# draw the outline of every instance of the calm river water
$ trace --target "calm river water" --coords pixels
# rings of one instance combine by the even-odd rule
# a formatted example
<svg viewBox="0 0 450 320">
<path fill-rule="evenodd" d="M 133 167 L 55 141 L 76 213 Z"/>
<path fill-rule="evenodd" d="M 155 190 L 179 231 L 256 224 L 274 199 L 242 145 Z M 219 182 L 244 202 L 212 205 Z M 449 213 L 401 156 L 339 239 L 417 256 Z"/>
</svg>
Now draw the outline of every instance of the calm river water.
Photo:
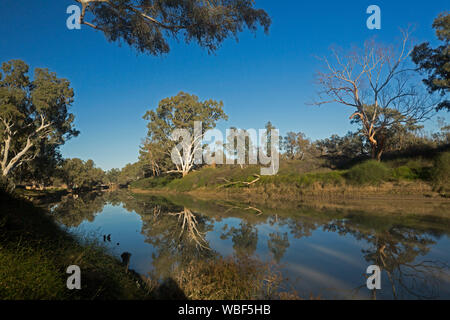
<svg viewBox="0 0 450 320">
<path fill-rule="evenodd" d="M 97 194 L 93 193 L 80 196 L 76 199 L 68 198 L 53 206 L 53 214 L 58 222 L 76 234 L 93 237 L 105 243 L 118 258 L 124 252 L 132 253 L 130 268 L 142 274 L 152 273 L 163 279 L 173 264 L 201 256 L 202 252 L 216 253 L 225 257 L 244 255 L 272 262 L 282 271 L 286 288 L 294 288 L 302 297 L 319 296 L 326 299 L 371 299 L 373 293 L 366 288 L 366 268 L 371 265 L 378 265 L 382 269 L 381 280 L 381 289 L 376 292 L 376 299 L 450 299 L 450 206 L 446 203 L 435 205 L 427 213 L 413 211 L 385 214 L 382 210 L 369 212 L 347 209 L 341 206 L 330 209 L 319 209 L 315 206 L 300 204 L 286 208 L 274 209 L 255 208 L 245 204 L 223 201 L 203 201 L 183 196 L 160 197 L 144 195 L 133 195 L 125 191 Z"/>
</svg>

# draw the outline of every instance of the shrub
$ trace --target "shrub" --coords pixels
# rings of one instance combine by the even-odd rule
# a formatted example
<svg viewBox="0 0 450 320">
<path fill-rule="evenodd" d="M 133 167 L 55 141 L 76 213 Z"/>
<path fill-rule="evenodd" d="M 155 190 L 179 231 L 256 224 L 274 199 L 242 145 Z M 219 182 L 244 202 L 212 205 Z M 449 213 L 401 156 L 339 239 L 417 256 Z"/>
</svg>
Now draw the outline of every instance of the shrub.
<svg viewBox="0 0 450 320">
<path fill-rule="evenodd" d="M 416 171 L 407 166 L 402 166 L 394 169 L 392 174 L 395 179 L 399 179 L 414 180 L 418 178 L 419 176 L 416 172 L 418 171 Z"/>
<path fill-rule="evenodd" d="M 450 189 L 450 152 L 445 152 L 436 157 L 434 161 L 434 166 L 432 170 L 432 178 L 433 184 L 435 189 L 441 192 L 448 192 Z"/>
<path fill-rule="evenodd" d="M 382 163 L 374 160 L 370 160 L 354 166 L 347 172 L 346 177 L 350 182 L 358 184 L 379 184 L 384 181 L 388 180 L 391 176 L 391 170 Z"/>
</svg>

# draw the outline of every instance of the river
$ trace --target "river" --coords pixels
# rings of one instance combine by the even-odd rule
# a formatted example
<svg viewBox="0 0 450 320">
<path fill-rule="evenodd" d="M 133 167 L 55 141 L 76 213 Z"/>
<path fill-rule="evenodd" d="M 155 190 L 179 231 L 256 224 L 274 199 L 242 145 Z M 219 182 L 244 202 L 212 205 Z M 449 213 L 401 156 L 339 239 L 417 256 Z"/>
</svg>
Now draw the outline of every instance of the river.
<svg viewBox="0 0 450 320">
<path fill-rule="evenodd" d="M 126 191 L 106 193 L 89 193 L 76 198 L 68 197 L 51 206 L 53 216 L 65 228 L 77 235 L 93 238 L 104 244 L 118 257 L 124 252 L 131 253 L 130 268 L 139 273 L 164 278 L 174 264 L 191 259 L 199 259 L 204 254 L 214 253 L 224 257 L 245 255 L 274 264 L 282 273 L 284 280 L 283 286 L 298 292 L 300 296 L 327 299 L 400 299 L 450 299 L 450 293 L 450 214 L 450 203 L 432 204 L 425 210 L 413 205 L 408 209 L 384 210 L 391 205 L 384 202 L 383 209 L 367 205 L 361 205 L 362 209 L 304 203 L 284 205 L 266 204 L 262 207 L 222 200 L 200 200 L 184 195 L 157 196 L 147 195 L 135 195 Z M 381 290 L 373 291 L 366 287 L 367 267 L 377 265 L 381 270 Z"/>
</svg>

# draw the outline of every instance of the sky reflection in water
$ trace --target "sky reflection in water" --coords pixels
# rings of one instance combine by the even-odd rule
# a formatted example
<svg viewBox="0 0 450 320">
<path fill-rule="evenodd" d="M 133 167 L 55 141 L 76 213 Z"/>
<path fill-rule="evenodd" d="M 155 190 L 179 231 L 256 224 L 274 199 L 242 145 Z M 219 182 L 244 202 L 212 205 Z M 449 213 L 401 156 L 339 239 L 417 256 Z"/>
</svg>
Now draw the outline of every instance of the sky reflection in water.
<svg viewBox="0 0 450 320">
<path fill-rule="evenodd" d="M 448 265 L 450 260 L 449 219 L 445 215 L 409 216 L 403 217 L 369 214 L 332 210 L 315 210 L 304 207 L 279 210 L 263 210 L 263 215 L 247 209 L 245 205 L 214 201 L 186 201 L 185 197 L 167 199 L 153 196 L 133 196 L 126 192 L 99 194 L 86 194 L 75 199 L 68 197 L 53 207 L 53 213 L 57 221 L 77 234 L 89 235 L 103 241 L 103 235 L 111 234 L 111 242 L 106 243 L 117 256 L 124 252 L 132 253 L 130 268 L 144 275 L 150 272 L 163 278 L 173 264 L 192 259 L 201 259 L 203 255 L 217 253 L 223 256 L 238 255 L 253 256 L 265 261 L 273 261 L 282 269 L 286 288 L 294 288 L 302 296 L 319 296 L 327 299 L 372 298 L 372 293 L 366 287 L 365 271 L 368 266 L 375 264 L 382 268 L 382 289 L 375 294 L 378 299 L 450 299 L 450 274 Z"/>
</svg>

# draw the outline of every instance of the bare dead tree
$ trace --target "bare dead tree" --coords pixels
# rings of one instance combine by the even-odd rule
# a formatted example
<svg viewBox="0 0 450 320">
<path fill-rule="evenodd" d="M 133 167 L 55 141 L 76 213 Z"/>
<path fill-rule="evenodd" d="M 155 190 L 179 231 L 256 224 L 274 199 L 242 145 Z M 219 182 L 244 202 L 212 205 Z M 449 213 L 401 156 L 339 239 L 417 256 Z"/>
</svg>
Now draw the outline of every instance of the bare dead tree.
<svg viewBox="0 0 450 320">
<path fill-rule="evenodd" d="M 420 81 L 416 77 L 416 70 L 408 65 L 413 46 L 408 32 L 402 32 L 402 39 L 398 45 L 384 45 L 377 43 L 373 40 L 366 41 L 362 49 L 357 48 L 347 53 L 342 53 L 333 48 L 331 58 L 326 57 L 321 59 L 325 65 L 325 71 L 318 72 L 317 82 L 320 88 L 319 95 L 320 99 L 315 104 L 337 103 L 352 108 L 354 112 L 350 117 L 352 121 L 361 125 L 363 133 L 372 148 L 372 158 L 380 160 L 385 148 L 385 143 L 391 129 L 397 125 L 414 125 L 429 119 L 437 103 L 435 99 L 424 90 Z"/>
</svg>

